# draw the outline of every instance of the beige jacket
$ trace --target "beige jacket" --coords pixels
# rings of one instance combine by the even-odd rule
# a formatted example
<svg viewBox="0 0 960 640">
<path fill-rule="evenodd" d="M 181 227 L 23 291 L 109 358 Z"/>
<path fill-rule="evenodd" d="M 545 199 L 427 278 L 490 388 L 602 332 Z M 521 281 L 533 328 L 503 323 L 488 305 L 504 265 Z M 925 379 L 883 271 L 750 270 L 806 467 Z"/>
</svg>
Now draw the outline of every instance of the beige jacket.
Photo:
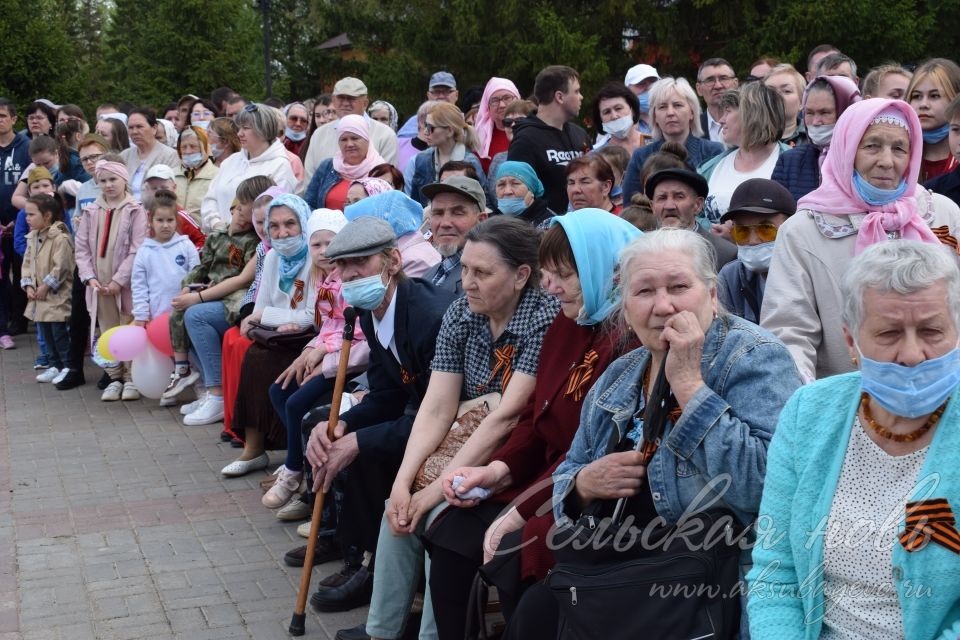
<svg viewBox="0 0 960 640">
<path fill-rule="evenodd" d="M 338 150 L 337 125 L 339 121 L 334 121 L 319 127 L 312 135 L 304 164 L 304 176 L 297 190 L 298 194 L 303 194 L 308 186 L 313 175 L 322 161 L 333 157 Z M 387 125 L 367 117 L 366 121 L 370 135 L 370 142 L 387 163 L 396 165 L 398 149 L 396 133 Z"/>
<path fill-rule="evenodd" d="M 201 209 L 202 202 L 212 182 L 220 169 L 210 160 L 202 165 L 194 174 L 191 179 L 188 179 L 182 166 L 177 166 L 175 175 L 178 205 L 185 210 L 199 226 L 202 220 Z"/>
<path fill-rule="evenodd" d="M 39 232 L 35 230 L 29 232 L 26 237 L 27 247 L 22 268 L 21 287 L 33 286 L 35 290 L 44 283 L 51 289 L 44 300 L 29 301 L 24 315 L 35 322 L 64 322 L 70 319 L 71 307 L 71 299 L 74 269 L 74 249 L 70 233 L 63 222 L 58 222 Z"/>
<path fill-rule="evenodd" d="M 857 232 L 865 215 L 836 216 L 801 208 L 779 230 L 764 294 L 761 313 L 761 325 L 779 337 L 788 347 L 805 382 L 855 370 L 842 332 L 840 282 L 853 257 Z M 946 226 L 951 236 L 960 238 L 960 208 L 946 197 L 924 190 L 917 196 L 919 213 L 932 228 Z"/>
</svg>

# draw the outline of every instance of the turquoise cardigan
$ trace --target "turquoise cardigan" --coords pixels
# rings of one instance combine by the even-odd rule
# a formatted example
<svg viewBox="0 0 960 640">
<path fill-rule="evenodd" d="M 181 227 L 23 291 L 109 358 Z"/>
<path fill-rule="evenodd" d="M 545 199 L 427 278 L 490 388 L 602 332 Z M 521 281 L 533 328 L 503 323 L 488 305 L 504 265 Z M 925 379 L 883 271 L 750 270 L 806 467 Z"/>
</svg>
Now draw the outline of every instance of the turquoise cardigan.
<svg viewBox="0 0 960 640">
<path fill-rule="evenodd" d="M 747 577 L 750 632 L 753 640 L 815 640 L 820 637 L 824 602 L 822 572 L 824 532 L 844 460 L 860 394 L 860 373 L 856 372 L 822 379 L 799 389 L 785 405 L 768 452 L 767 470 L 758 523 L 758 542 L 753 551 L 754 565 Z M 933 542 L 910 554 L 897 541 L 892 552 L 893 575 L 902 610 L 906 640 L 956 640 L 960 626 L 960 556 Z M 921 470 L 920 479 L 939 474 L 939 483 L 927 491 L 913 494 L 909 500 L 947 498 L 955 514 L 960 518 L 960 402 L 955 391 L 939 424 Z M 902 516 L 896 533 L 904 529 Z M 811 532 L 819 532 L 808 546 Z"/>
</svg>

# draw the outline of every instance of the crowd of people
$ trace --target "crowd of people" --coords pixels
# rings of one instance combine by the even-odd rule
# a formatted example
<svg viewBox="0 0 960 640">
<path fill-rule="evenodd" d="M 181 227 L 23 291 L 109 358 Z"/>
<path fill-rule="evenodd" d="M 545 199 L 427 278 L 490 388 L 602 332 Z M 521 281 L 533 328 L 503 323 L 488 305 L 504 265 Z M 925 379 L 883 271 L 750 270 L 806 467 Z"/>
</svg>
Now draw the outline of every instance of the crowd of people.
<svg viewBox="0 0 960 640">
<path fill-rule="evenodd" d="M 224 87 L 203 98 L 189 94 L 160 108 L 102 103 L 91 120 L 78 106 L 37 99 L 23 109 L 0 97 L 0 349 L 26 346 L 16 335 L 36 331 L 36 380 L 66 392 L 97 369 L 103 402 L 143 401 L 128 362 L 98 358 L 98 337 L 121 326 L 158 324 L 170 335 L 172 375 L 158 403 L 178 408 L 187 427 L 213 426 L 239 455 L 220 472 L 228 479 L 264 470 L 262 504 L 306 537 L 315 496 L 328 495 L 313 564 L 342 560 L 341 571 L 321 578 L 309 602 L 320 613 L 370 606 L 365 624 L 338 632 L 337 639 L 398 639 L 415 623 L 420 637 L 459 640 L 487 623 L 476 594 L 496 585 L 508 638 L 638 637 L 949 639 L 960 638 L 960 537 L 952 507 L 960 508 L 960 406 L 953 398 L 960 379 L 960 67 L 939 57 L 912 67 L 884 63 L 862 76 L 854 60 L 828 44 L 811 50 L 805 74 L 778 60 L 761 58 L 741 77 L 726 59 L 706 59 L 693 83 L 641 63 L 601 88 L 585 111 L 577 70 L 559 65 L 544 68 L 526 94 L 505 77 L 460 92 L 452 72 L 433 73 L 422 106 L 406 120 L 357 78 L 341 78 L 329 93 L 302 102 L 252 101 Z M 674 552 L 649 543 L 716 520 L 739 538 Z M 659 597 L 650 584 L 680 585 L 693 576 L 731 595 Z M 338 417 L 330 413 L 341 359 L 347 374 Z M 642 533 L 631 546 L 604 543 L 602 531 Z M 295 568 L 307 562 L 304 545 L 284 557 Z M 727 571 L 690 572 L 689 557 Z M 347 306 L 360 314 L 348 337 Z"/>
</svg>

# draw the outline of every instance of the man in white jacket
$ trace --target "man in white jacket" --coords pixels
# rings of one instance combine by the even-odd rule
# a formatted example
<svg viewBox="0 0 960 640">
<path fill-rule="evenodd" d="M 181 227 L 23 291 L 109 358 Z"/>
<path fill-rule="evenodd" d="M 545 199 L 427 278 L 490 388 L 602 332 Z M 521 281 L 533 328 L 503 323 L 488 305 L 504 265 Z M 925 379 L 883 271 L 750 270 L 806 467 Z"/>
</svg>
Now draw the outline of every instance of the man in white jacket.
<svg viewBox="0 0 960 640">
<path fill-rule="evenodd" d="M 361 115 L 366 119 L 371 143 L 378 152 L 388 163 L 396 165 L 397 159 L 397 141 L 396 134 L 390 127 L 370 118 L 365 111 L 368 105 L 368 90 L 364 83 L 357 78 L 347 77 L 336 82 L 332 94 L 332 106 L 337 110 L 338 120 L 326 124 L 318 128 L 312 135 L 304 164 L 304 178 L 298 189 L 298 194 L 304 192 L 317 168 L 323 160 L 333 157 L 338 152 L 338 143 L 337 128 L 340 118 L 352 114 Z"/>
</svg>

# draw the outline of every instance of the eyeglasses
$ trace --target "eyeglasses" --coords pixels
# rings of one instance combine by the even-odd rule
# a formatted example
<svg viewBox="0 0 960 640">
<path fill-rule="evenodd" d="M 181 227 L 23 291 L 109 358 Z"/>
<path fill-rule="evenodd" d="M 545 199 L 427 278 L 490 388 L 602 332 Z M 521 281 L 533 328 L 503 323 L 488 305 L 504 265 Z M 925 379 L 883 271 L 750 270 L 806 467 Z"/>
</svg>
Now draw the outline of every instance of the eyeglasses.
<svg viewBox="0 0 960 640">
<path fill-rule="evenodd" d="M 457 90 L 449 87 L 439 86 L 428 89 L 428 92 L 434 95 L 441 96 L 448 96 Z"/>
<path fill-rule="evenodd" d="M 731 239 L 738 245 L 746 245 L 750 240 L 752 233 L 755 232 L 759 240 L 764 243 L 774 241 L 777 236 L 778 228 L 775 224 L 767 223 L 752 225 L 741 225 L 735 223 L 731 230 Z"/>
<path fill-rule="evenodd" d="M 202 111 L 193 111 L 191 115 L 191 119 L 198 119 L 204 117 L 211 117 L 211 118 L 215 115 L 212 111 L 208 110 Z"/>
<path fill-rule="evenodd" d="M 47 116 L 40 114 L 32 115 L 27 117 L 27 122 L 39 122 L 47 120 Z"/>
<path fill-rule="evenodd" d="M 520 118 L 512 118 L 508 117 L 503 119 L 503 123 L 504 127 L 508 128 L 512 128 L 519 122 Z"/>
<path fill-rule="evenodd" d="M 81 156 L 80 159 L 82 164 L 87 164 L 94 163 L 101 159 L 104 154 L 92 154 L 85 156 Z"/>
<path fill-rule="evenodd" d="M 511 95 L 505 95 L 498 97 L 491 97 L 488 101 L 488 106 L 491 108 L 495 108 L 500 105 L 505 105 L 517 99 Z"/>
<path fill-rule="evenodd" d="M 721 84 L 725 84 L 735 79 L 735 76 L 727 75 L 721 75 L 717 76 L 712 76 L 698 81 L 699 84 L 706 85 Z"/>
<path fill-rule="evenodd" d="M 305 117 L 292 116 L 288 116 L 288 120 L 292 122 L 307 124 L 309 123 L 309 119 Z"/>
<path fill-rule="evenodd" d="M 431 134 L 437 129 L 449 129 L 450 127 L 443 125 L 439 125 L 428 123 L 427 122 L 424 126 L 425 131 L 429 134 Z"/>
<path fill-rule="evenodd" d="M 334 100 L 343 103 L 352 103 L 366 96 L 353 96 L 341 94 L 332 96 Z"/>
</svg>

